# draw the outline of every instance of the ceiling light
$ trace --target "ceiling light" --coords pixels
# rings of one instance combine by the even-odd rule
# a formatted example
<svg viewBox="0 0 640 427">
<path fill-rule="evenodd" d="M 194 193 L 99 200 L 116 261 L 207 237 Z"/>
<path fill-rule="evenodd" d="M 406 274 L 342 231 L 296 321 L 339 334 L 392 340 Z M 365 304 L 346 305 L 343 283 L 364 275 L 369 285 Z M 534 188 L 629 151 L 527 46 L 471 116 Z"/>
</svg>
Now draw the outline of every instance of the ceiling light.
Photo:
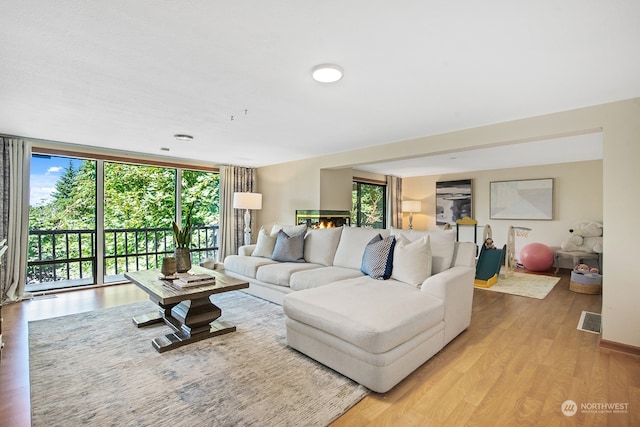
<svg viewBox="0 0 640 427">
<path fill-rule="evenodd" d="M 319 82 L 326 83 L 331 83 L 336 82 L 343 77 L 343 72 L 342 68 L 336 65 L 332 64 L 322 64 L 315 66 L 312 70 L 312 75 L 313 79 Z"/>
<path fill-rule="evenodd" d="M 189 141 L 193 140 L 193 136 L 185 134 L 176 134 L 175 133 L 174 138 L 181 141 Z"/>
</svg>

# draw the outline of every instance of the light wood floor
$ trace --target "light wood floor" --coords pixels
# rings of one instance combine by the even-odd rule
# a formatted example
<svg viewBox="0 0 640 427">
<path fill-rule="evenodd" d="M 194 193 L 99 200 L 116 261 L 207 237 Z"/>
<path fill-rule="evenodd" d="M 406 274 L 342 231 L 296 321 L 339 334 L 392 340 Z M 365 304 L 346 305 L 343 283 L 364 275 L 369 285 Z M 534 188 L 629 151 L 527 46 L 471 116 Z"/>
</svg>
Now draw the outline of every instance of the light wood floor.
<svg viewBox="0 0 640 427">
<path fill-rule="evenodd" d="M 543 426 L 566 425 L 595 426 L 640 426 L 640 358 L 598 349 L 598 335 L 575 330 L 582 310 L 600 312 L 601 296 L 577 294 L 568 290 L 568 271 L 561 271 L 561 281 L 543 301 L 477 289 L 474 297 L 472 323 L 469 329 L 387 394 L 371 394 L 335 422 L 332 426 L 513 426 L 522 425 Z M 121 285 L 58 294 L 56 298 L 35 300 L 4 306 L 2 310 L 5 347 L 0 364 L 0 426 L 25 427 L 30 426 L 30 411 L 27 321 L 63 315 L 146 300 L 148 296 L 132 285 Z M 628 404 L 627 413 L 581 413 L 581 403 L 590 404 L 617 403 Z M 570 399 L 578 403 L 578 413 L 569 419 L 560 412 L 561 403 Z"/>
</svg>

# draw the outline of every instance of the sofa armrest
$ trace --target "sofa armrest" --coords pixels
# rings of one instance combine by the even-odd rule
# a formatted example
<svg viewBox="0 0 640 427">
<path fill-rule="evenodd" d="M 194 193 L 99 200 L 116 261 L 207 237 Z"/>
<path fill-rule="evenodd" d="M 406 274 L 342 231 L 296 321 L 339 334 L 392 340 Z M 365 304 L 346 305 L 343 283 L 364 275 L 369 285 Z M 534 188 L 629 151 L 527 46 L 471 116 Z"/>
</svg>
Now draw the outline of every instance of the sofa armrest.
<svg viewBox="0 0 640 427">
<path fill-rule="evenodd" d="M 422 284 L 421 291 L 427 293 L 444 301 L 445 317 L 445 345 L 464 330 L 470 325 L 474 285 L 475 269 L 468 266 L 456 266 L 428 278 Z"/>
<path fill-rule="evenodd" d="M 251 256 L 251 255 L 256 247 L 256 243 L 251 245 L 244 245 L 239 247 L 238 250 L 238 255 L 243 256 Z"/>
</svg>

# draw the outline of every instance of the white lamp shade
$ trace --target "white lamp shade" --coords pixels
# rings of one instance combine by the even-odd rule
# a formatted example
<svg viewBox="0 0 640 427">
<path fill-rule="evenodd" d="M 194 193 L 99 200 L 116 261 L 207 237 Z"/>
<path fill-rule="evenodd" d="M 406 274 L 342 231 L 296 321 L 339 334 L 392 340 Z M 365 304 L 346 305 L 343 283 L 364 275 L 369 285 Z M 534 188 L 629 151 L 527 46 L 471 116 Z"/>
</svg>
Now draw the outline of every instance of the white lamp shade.
<svg viewBox="0 0 640 427">
<path fill-rule="evenodd" d="M 257 210 L 261 209 L 262 205 L 262 194 L 258 193 L 244 192 L 235 192 L 233 196 L 233 207 L 237 209 L 246 209 Z"/>
<path fill-rule="evenodd" d="M 402 203 L 401 208 L 403 212 L 409 212 L 413 213 L 422 211 L 421 210 L 421 202 L 419 201 L 414 201 L 409 200 L 405 201 L 402 201 Z"/>
</svg>

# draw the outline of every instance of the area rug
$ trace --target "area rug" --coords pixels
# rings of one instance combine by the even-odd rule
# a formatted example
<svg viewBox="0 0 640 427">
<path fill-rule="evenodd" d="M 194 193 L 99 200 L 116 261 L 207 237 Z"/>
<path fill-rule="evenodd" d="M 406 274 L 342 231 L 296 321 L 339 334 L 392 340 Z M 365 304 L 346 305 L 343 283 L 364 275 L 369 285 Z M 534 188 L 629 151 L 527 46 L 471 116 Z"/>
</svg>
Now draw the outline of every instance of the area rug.
<svg viewBox="0 0 640 427">
<path fill-rule="evenodd" d="M 282 307 L 240 292 L 213 296 L 214 303 L 222 308 L 222 319 L 237 325 L 237 331 L 184 346 L 161 354 L 152 349 L 151 340 L 170 332 L 169 328 L 162 324 L 137 329 L 132 322 L 133 316 L 154 311 L 155 307 L 150 301 L 29 323 L 29 336 L 32 426 L 161 426 L 324 426 L 340 416 L 369 393 L 367 389 L 286 346 L 284 318 Z"/>
<path fill-rule="evenodd" d="M 532 298 L 540 299 L 544 299 L 559 281 L 561 278 L 542 275 L 528 274 L 524 273 L 514 272 L 511 277 L 505 278 L 501 273 L 496 284 L 488 288 L 477 287 L 475 288 L 498 292 L 505 293 Z"/>
</svg>

